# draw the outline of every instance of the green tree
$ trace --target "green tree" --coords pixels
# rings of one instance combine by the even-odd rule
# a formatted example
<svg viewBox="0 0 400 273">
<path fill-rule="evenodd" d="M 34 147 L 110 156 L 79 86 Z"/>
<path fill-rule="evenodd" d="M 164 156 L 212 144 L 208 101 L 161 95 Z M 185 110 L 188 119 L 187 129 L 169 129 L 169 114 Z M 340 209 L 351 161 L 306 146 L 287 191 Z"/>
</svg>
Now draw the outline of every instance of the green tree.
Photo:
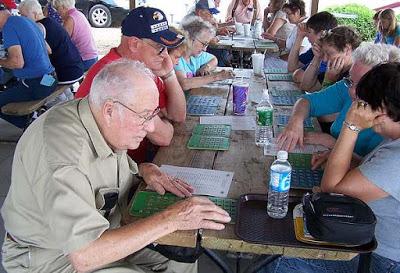
<svg viewBox="0 0 400 273">
<path fill-rule="evenodd" d="M 374 39 L 376 32 L 376 30 L 373 24 L 373 19 L 374 11 L 365 6 L 356 4 L 345 4 L 347 5 L 329 7 L 325 10 L 331 13 L 336 13 L 349 15 L 353 15 L 357 18 L 337 18 L 340 25 L 344 25 L 351 26 L 356 29 L 364 41 L 370 41 Z"/>
</svg>

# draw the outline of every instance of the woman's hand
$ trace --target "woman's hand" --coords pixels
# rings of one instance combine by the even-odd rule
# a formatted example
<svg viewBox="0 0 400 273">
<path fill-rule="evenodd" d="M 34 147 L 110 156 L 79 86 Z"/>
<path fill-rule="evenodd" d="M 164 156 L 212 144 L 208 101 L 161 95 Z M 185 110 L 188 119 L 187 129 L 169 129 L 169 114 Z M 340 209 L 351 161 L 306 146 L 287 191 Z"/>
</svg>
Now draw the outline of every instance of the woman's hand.
<svg viewBox="0 0 400 273">
<path fill-rule="evenodd" d="M 203 76 L 210 75 L 212 71 L 214 68 L 207 63 L 200 67 L 196 73 L 197 76 Z"/>
<path fill-rule="evenodd" d="M 220 71 L 216 73 L 215 72 L 216 80 L 222 80 L 234 78 L 234 74 L 232 70 L 224 70 Z"/>
<path fill-rule="evenodd" d="M 322 57 L 322 49 L 321 45 L 319 41 L 316 41 L 312 46 L 312 51 L 314 55 L 314 59 L 315 58 L 321 59 Z"/>
<path fill-rule="evenodd" d="M 327 66 L 327 70 L 325 76 L 326 79 L 331 82 L 336 82 L 341 74 L 344 67 L 345 62 L 344 57 L 339 56 L 341 57 L 337 57 L 332 61 L 328 61 Z"/>
<path fill-rule="evenodd" d="M 331 151 L 326 151 L 322 152 L 315 153 L 312 155 L 311 164 L 311 169 L 314 170 L 321 168 L 324 168 L 325 165 L 328 160 Z"/>
<path fill-rule="evenodd" d="M 352 104 L 346 116 L 346 122 L 347 122 L 354 125 L 361 130 L 369 128 L 371 128 L 374 124 L 375 119 L 384 114 L 381 110 L 373 111 L 369 105 L 365 102 L 361 100 L 357 100 L 352 103 Z"/>
<path fill-rule="evenodd" d="M 302 120 L 297 122 L 289 121 L 288 125 L 285 128 L 280 135 L 279 135 L 277 140 L 279 149 L 289 151 L 293 150 L 296 146 L 298 143 L 302 148 L 303 144 L 303 140 L 304 130 L 303 122 Z"/>
</svg>

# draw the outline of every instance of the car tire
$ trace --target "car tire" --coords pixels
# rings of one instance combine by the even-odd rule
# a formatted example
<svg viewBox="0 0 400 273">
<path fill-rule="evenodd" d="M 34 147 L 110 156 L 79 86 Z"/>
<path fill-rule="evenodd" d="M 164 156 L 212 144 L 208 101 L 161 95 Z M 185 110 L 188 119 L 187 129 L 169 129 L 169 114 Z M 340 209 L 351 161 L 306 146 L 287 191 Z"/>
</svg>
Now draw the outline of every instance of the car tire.
<svg viewBox="0 0 400 273">
<path fill-rule="evenodd" d="M 109 9 L 104 5 L 100 4 L 97 4 L 90 8 L 88 15 L 88 19 L 90 23 L 93 27 L 102 28 L 108 27 L 111 25 L 112 21 L 111 13 Z"/>
</svg>

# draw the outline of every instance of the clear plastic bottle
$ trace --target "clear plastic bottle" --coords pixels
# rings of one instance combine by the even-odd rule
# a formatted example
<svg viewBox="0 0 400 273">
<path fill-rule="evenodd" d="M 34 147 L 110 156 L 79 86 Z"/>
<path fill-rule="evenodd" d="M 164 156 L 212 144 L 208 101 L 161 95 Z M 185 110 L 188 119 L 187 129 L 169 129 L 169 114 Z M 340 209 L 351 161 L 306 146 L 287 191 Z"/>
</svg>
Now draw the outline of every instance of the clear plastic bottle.
<svg viewBox="0 0 400 273">
<path fill-rule="evenodd" d="M 255 141 L 256 145 L 269 145 L 273 137 L 273 107 L 270 101 L 268 91 L 267 89 L 264 89 L 263 96 L 261 101 L 256 108 L 256 120 Z"/>
<path fill-rule="evenodd" d="M 268 194 L 267 212 L 270 217 L 278 219 L 285 217 L 288 211 L 289 191 L 290 187 L 291 175 L 292 168 L 289 162 L 287 161 L 288 157 L 288 153 L 285 151 L 279 151 L 277 155 L 277 160 L 275 160 L 271 166 L 270 171 L 270 180 Z"/>
</svg>

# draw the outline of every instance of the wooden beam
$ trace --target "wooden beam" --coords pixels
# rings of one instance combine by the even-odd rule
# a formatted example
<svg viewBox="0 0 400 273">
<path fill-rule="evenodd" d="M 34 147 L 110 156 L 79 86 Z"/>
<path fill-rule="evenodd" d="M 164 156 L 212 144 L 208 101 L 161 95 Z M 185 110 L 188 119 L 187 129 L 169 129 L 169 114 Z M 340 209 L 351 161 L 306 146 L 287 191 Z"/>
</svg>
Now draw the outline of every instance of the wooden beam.
<svg viewBox="0 0 400 273">
<path fill-rule="evenodd" d="M 129 4 L 130 10 L 131 10 L 135 8 L 136 6 L 136 0 L 129 0 L 130 6 Z"/>
<path fill-rule="evenodd" d="M 318 10 L 319 0 L 312 0 L 311 7 L 311 15 L 313 15 L 318 12 Z"/>
</svg>

